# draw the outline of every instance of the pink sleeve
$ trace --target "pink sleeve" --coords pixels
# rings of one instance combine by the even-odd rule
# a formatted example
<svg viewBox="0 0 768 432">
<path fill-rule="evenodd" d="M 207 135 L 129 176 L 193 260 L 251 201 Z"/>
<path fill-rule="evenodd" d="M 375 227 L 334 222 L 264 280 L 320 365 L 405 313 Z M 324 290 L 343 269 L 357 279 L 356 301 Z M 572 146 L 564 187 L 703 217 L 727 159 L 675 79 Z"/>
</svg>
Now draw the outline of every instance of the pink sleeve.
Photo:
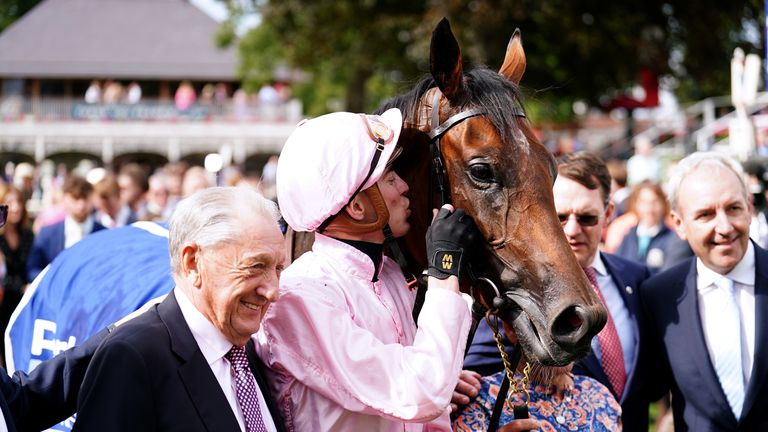
<svg viewBox="0 0 768 432">
<path fill-rule="evenodd" d="M 260 348 L 261 357 L 273 369 L 284 370 L 308 387 L 330 399 L 347 410 L 406 421 L 424 422 L 445 414 L 462 366 L 464 349 L 471 321 L 467 303 L 459 294 L 439 289 L 428 289 L 413 346 L 382 343 L 374 334 L 353 322 L 342 295 L 298 284 L 282 293 L 279 301 L 272 305 L 262 325 L 266 344 Z"/>
</svg>

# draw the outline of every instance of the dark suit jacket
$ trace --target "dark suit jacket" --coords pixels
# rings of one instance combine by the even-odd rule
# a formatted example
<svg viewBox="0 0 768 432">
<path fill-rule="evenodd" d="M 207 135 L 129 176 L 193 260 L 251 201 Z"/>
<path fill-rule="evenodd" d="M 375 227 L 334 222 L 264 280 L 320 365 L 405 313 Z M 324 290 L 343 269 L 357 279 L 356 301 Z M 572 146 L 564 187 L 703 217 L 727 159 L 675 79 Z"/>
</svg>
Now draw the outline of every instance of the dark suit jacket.
<svg viewBox="0 0 768 432">
<path fill-rule="evenodd" d="M 32 430 L 37 431 L 46 429 L 74 414 L 81 382 L 93 354 L 101 342 L 107 337 L 108 331 L 105 329 L 85 341 L 83 345 L 74 347 L 47 361 L 41 363 L 28 375 L 19 371 L 9 377 L 4 369 L 0 368 L 0 409 L 10 432 Z"/>
<path fill-rule="evenodd" d="M 649 374 L 645 364 L 641 360 L 646 338 L 638 293 L 640 284 L 650 276 L 648 268 L 635 262 L 611 254 L 601 253 L 602 259 L 607 271 L 612 278 L 635 324 L 637 338 L 636 357 L 632 375 L 627 377 L 627 381 L 621 400 L 617 397 L 596 355 L 592 352 L 574 365 L 573 373 L 592 377 L 607 387 L 622 405 L 622 419 L 624 431 L 628 432 L 637 431 L 648 432 L 648 418 L 649 400 L 644 386 Z"/>
<path fill-rule="evenodd" d="M 205 431 L 213 432 L 240 431 L 235 415 L 184 319 L 173 291 L 162 303 L 116 329 L 95 354 L 83 382 L 78 403 L 78 415 L 73 431 L 182 431 L 186 432 Z M 284 431 L 284 425 L 261 372 L 263 367 L 255 354 L 253 343 L 249 342 L 247 349 L 252 371 L 264 395 L 271 414 L 279 431 Z"/>
<path fill-rule="evenodd" d="M 61 221 L 56 223 L 42 228 L 40 232 L 35 238 L 27 262 L 27 273 L 29 281 L 33 281 L 38 274 L 62 251 L 64 250 L 65 240 L 65 221 Z M 91 233 L 105 229 L 104 226 L 95 221 Z"/>
<path fill-rule="evenodd" d="M 765 405 L 768 400 L 768 387 L 765 382 L 768 371 L 768 324 L 768 252 L 755 245 L 756 278 L 755 283 L 755 322 L 756 328 L 754 361 L 752 374 L 747 387 L 741 420 L 737 423 L 724 394 L 709 356 L 702 328 L 698 306 L 696 260 L 692 258 L 646 281 L 641 288 L 640 296 L 654 344 L 650 360 L 654 361 L 655 391 L 659 394 L 671 389 L 676 431 L 768 431 L 768 410 Z"/>
</svg>

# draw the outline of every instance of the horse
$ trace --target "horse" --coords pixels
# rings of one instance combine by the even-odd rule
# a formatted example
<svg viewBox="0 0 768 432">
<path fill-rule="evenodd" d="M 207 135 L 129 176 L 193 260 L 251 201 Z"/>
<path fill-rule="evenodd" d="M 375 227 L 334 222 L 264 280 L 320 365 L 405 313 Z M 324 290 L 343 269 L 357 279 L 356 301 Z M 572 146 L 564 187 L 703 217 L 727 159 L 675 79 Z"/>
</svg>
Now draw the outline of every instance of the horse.
<svg viewBox="0 0 768 432">
<path fill-rule="evenodd" d="M 461 290 L 492 311 L 515 330 L 527 360 L 544 365 L 562 366 L 588 354 L 592 338 L 604 325 L 607 315 L 569 247 L 556 214 L 552 190 L 557 170 L 553 156 L 535 136 L 523 110 L 519 83 L 527 64 L 519 30 L 515 31 L 508 45 L 504 61 L 498 73 L 480 66 L 464 74 L 459 45 L 447 20 L 443 19 L 434 30 L 430 47 L 430 76 L 422 80 L 410 91 L 385 102 L 376 112 L 396 107 L 403 113 L 404 123 L 398 143 L 403 152 L 393 163 L 393 169 L 408 183 L 411 212 L 409 233 L 396 241 L 405 258 L 406 273 L 420 275 L 427 264 L 424 236 L 432 218 L 432 210 L 449 201 L 473 217 L 485 241 L 482 251 L 470 259 L 474 280 L 461 282 Z M 295 233 L 289 244 L 291 258 L 296 258 L 312 244 L 305 233 Z"/>
</svg>

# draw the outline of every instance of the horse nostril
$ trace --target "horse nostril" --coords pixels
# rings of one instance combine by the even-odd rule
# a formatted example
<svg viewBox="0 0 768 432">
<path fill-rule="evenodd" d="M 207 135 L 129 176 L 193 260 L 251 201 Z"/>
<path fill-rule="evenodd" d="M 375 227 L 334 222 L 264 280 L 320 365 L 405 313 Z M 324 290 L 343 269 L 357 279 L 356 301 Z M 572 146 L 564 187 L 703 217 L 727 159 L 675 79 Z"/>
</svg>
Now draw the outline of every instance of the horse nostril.
<svg viewBox="0 0 768 432">
<path fill-rule="evenodd" d="M 551 332 L 553 341 L 562 346 L 573 346 L 581 343 L 590 326 L 590 315 L 584 308 L 578 305 L 572 305 L 563 310 L 555 319 L 551 327 Z"/>
</svg>

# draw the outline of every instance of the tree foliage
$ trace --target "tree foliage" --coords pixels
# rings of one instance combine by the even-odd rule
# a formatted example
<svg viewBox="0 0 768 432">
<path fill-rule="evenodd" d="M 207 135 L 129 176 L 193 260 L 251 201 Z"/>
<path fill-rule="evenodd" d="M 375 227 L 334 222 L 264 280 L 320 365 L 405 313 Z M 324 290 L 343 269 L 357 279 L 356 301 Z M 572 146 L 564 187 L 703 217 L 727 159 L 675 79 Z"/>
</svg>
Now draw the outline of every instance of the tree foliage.
<svg viewBox="0 0 768 432">
<path fill-rule="evenodd" d="M 38 4 L 42 0 L 2 0 L 0 3 L 0 33 L 8 27 L 14 22 Z"/>
<path fill-rule="evenodd" d="M 353 111 L 369 110 L 428 70 L 428 46 L 432 29 L 442 16 L 447 16 L 462 45 L 465 65 L 482 64 L 498 68 L 510 36 L 516 27 L 521 28 L 529 65 L 523 81 L 530 99 L 550 108 L 537 110 L 545 117 L 568 117 L 573 100 L 583 100 L 594 104 L 637 83 L 641 68 L 653 71 L 674 85 L 676 94 L 685 101 L 729 93 L 729 61 L 734 47 L 741 46 L 748 52 L 761 52 L 762 6 L 758 0 L 724 2 L 712 0 L 623 0 L 612 2 L 593 0 L 457 0 L 404 2 L 389 0 L 261 0 L 254 3 L 262 18 L 262 24 L 245 35 L 241 42 L 242 75 L 247 82 L 263 83 L 276 65 L 281 63 L 310 72 L 311 79 L 298 88 L 311 115 L 329 111 L 323 99 L 342 99 L 344 108 Z"/>
</svg>

